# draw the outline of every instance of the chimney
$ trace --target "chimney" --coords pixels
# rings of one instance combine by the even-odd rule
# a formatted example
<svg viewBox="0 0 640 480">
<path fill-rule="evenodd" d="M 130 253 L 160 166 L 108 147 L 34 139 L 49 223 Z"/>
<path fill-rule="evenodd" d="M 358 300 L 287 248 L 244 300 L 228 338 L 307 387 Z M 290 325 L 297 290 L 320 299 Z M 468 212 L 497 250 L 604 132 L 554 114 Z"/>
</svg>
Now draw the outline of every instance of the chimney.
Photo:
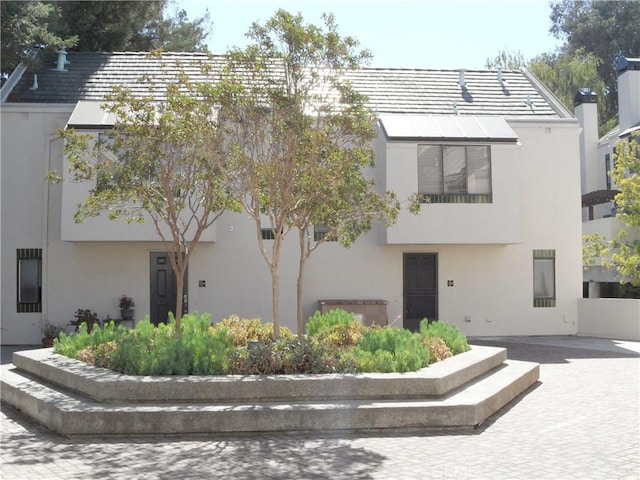
<svg viewBox="0 0 640 480">
<path fill-rule="evenodd" d="M 588 88 L 581 88 L 576 93 L 574 100 L 575 115 L 581 127 L 579 139 L 579 143 L 581 167 L 581 188 L 582 194 L 604 188 L 603 183 L 606 183 L 606 179 L 600 178 L 604 182 L 598 182 L 599 178 L 604 174 L 598 163 L 598 143 L 599 139 L 598 132 L 597 95 Z"/>
<path fill-rule="evenodd" d="M 616 64 L 616 70 L 618 74 L 618 113 L 620 132 L 623 132 L 629 128 L 640 122 L 640 58 L 630 58 L 620 57 Z"/>
</svg>

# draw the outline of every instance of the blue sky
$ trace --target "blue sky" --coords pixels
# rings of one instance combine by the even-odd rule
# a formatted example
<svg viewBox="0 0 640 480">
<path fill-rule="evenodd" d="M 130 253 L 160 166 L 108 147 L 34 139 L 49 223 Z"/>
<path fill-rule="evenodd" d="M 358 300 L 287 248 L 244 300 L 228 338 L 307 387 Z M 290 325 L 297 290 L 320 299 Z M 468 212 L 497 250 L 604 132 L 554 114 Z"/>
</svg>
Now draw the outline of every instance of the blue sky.
<svg viewBox="0 0 640 480">
<path fill-rule="evenodd" d="M 496 1 L 474 0 L 341 0 L 300 0 L 296 1 L 248 0 L 177 0 L 177 5 L 187 11 L 190 19 L 200 15 L 208 7 L 213 25 L 208 44 L 212 53 L 221 53 L 231 46 L 244 46 L 247 42 L 245 34 L 253 21 L 263 23 L 279 8 L 294 12 L 301 12 L 307 22 L 319 24 L 321 14 L 326 11 L 334 14 L 341 34 L 354 36 L 373 53 L 372 66 L 380 67 L 484 69 L 487 57 L 493 58 L 501 50 L 519 52 L 528 59 L 541 53 L 554 51 L 561 43 L 550 35 L 549 0 L 506 0 Z"/>
</svg>

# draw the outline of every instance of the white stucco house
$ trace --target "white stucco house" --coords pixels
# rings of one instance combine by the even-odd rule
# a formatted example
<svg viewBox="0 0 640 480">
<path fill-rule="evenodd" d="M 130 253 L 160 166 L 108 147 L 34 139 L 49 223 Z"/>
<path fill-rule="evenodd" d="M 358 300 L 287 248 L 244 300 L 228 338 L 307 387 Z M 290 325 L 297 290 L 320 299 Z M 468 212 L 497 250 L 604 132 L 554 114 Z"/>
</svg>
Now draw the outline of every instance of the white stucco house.
<svg viewBox="0 0 640 480">
<path fill-rule="evenodd" d="M 640 231 L 625 226 L 616 216 L 616 208 L 613 200 L 618 191 L 610 173 L 614 166 L 614 149 L 619 140 L 628 141 L 633 133 L 640 131 L 640 58 L 630 58 L 620 57 L 616 65 L 618 76 L 618 125 L 602 137 L 598 136 L 597 96 L 587 88 L 577 92 L 574 100 L 575 114 L 582 128 L 580 139 L 583 234 L 597 233 L 608 239 L 617 239 L 620 231 L 624 229 L 627 241 L 640 240 Z M 597 262 L 585 270 L 583 281 L 583 300 L 579 301 L 580 333 L 619 338 L 640 340 L 640 303 L 636 293 L 627 291 L 615 269 L 607 269 Z M 636 298 L 623 298 L 632 296 Z"/>
<path fill-rule="evenodd" d="M 395 191 L 402 200 L 417 191 L 429 195 L 431 202 L 422 204 L 419 216 L 403 211 L 394 227 L 377 226 L 348 250 L 330 241 L 310 257 L 305 277 L 304 312 L 307 317 L 324 306 L 344 303 L 362 314 L 363 321 L 415 328 L 420 318 L 441 319 L 456 325 L 467 335 L 577 334 L 578 300 L 582 295 L 579 123 L 532 74 L 526 71 L 498 71 L 368 68 L 350 75 L 355 88 L 368 96 L 379 118 L 374 175 L 380 188 Z M 110 125 L 98 105 L 114 85 L 133 85 L 141 73 L 154 74 L 161 65 L 211 61 L 203 54 L 166 54 L 153 60 L 140 53 L 68 53 L 68 63 L 53 63 L 37 76 L 18 70 L 2 88 L 1 120 L 2 194 L 2 344 L 38 344 L 43 320 L 63 325 L 72 319 L 76 308 L 89 308 L 103 317 L 119 318 L 118 297 L 123 294 L 134 296 L 137 321 L 159 310 L 171 293 L 171 276 L 161 244 L 150 225 L 134 225 L 98 218 L 76 225 L 72 219 L 83 192 L 77 184 L 49 184 L 44 177 L 50 169 L 64 170 L 63 146 L 55 131 L 68 125 L 97 134 Z M 271 320 L 270 274 L 257 248 L 253 222 L 243 213 L 225 213 L 196 249 L 189 266 L 187 291 L 189 311 L 210 312 L 216 321 L 233 314 Z M 281 322 L 295 330 L 296 239 L 285 241 L 281 271 Z"/>
<path fill-rule="evenodd" d="M 613 199 L 618 190 L 610 174 L 614 164 L 614 147 L 619 140 L 629 140 L 633 132 L 640 131 L 640 59 L 622 57 L 617 61 L 618 83 L 618 125 L 600 138 L 598 134 L 597 101 L 596 95 L 588 89 L 583 89 L 577 93 L 574 101 L 576 116 L 583 130 L 581 136 L 581 178 L 583 205 L 583 225 L 584 233 L 600 233 L 609 238 L 617 238 L 617 233 L 623 226 L 616 216 L 616 211 Z M 618 296 L 620 279 L 615 271 L 604 269 L 600 266 L 595 266 L 588 269 L 585 274 L 585 281 L 591 284 L 585 286 L 585 296 L 591 298 L 603 296 Z M 632 235 L 638 233 L 630 231 Z"/>
</svg>

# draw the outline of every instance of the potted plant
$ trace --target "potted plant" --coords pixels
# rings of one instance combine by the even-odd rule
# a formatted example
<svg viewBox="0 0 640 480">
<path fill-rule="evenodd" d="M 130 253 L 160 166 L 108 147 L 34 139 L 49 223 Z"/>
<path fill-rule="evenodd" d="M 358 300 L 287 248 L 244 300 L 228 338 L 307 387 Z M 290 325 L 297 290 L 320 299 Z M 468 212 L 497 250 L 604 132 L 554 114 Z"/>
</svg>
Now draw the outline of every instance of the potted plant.
<svg viewBox="0 0 640 480">
<path fill-rule="evenodd" d="M 123 320 L 131 320 L 133 319 L 135 303 L 133 298 L 124 294 L 119 298 L 119 303 L 121 318 Z"/>
<path fill-rule="evenodd" d="M 68 324 L 75 327 L 75 331 L 79 331 L 79 327 L 84 322 L 87 326 L 87 332 L 90 333 L 95 325 L 99 327 L 101 323 L 98 317 L 98 314 L 93 312 L 89 309 L 78 309 L 74 315 L 75 319 Z"/>
<path fill-rule="evenodd" d="M 45 321 L 42 326 L 42 334 L 43 336 L 42 341 L 42 345 L 47 348 L 53 347 L 54 339 L 58 337 L 58 335 L 62 332 L 62 328 L 49 322 L 50 321 Z"/>
</svg>

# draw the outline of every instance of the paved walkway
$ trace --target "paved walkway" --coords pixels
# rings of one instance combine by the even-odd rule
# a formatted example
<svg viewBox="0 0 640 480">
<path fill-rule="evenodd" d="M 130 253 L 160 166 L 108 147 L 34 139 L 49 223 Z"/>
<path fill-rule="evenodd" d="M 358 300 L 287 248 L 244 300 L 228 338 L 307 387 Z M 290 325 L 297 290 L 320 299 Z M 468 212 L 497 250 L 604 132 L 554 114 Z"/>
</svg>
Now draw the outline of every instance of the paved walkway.
<svg viewBox="0 0 640 480">
<path fill-rule="evenodd" d="M 0 459 L 0 476 L 3 480 L 56 479 L 307 479 L 613 479 L 639 480 L 640 473 L 640 343 L 576 337 L 498 337 L 471 340 L 478 344 L 508 346 L 510 358 L 541 362 L 541 381 L 475 431 L 446 432 L 442 431 L 364 434 L 281 434 L 234 436 L 145 437 L 89 438 L 69 440 L 47 431 L 7 406 L 3 406 L 0 415 L 1 444 Z"/>
</svg>

